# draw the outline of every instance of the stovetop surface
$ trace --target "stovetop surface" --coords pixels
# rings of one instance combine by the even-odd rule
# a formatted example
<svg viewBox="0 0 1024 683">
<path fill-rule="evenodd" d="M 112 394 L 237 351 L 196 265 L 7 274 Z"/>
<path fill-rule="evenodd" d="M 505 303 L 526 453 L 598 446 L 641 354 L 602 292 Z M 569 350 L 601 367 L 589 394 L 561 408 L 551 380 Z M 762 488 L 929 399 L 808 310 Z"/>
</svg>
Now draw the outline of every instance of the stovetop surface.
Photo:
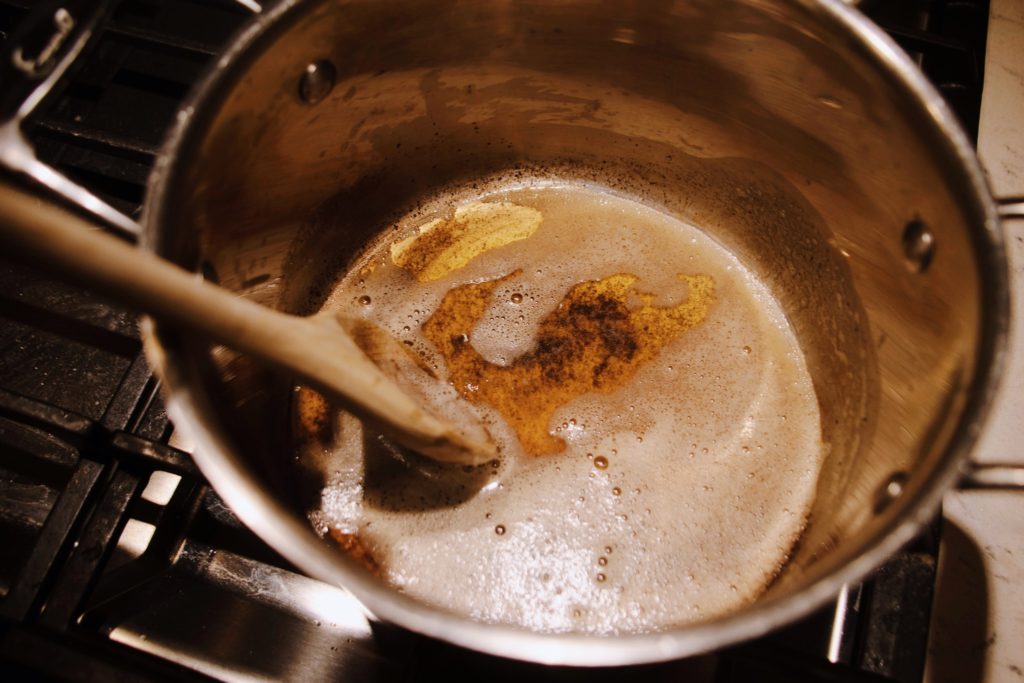
<svg viewBox="0 0 1024 683">
<path fill-rule="evenodd" d="M 198 473 L 164 412 L 155 382 L 142 355 L 135 316 L 97 296 L 0 257 L 0 535 L 0 665 L 9 672 L 64 679 L 126 678 L 148 680 L 352 678 L 422 680 L 456 669 L 493 678 L 617 679 L 627 672 L 543 668 L 471 653 L 371 621 L 346 592 L 305 577 L 242 526 Z M 144 194 L 146 177 L 183 96 L 250 13 L 243 6 L 224 0 L 119 1 L 87 56 L 25 128 L 39 156 L 128 215 L 137 216 Z M 840 602 L 766 638 L 696 660 L 633 668 L 629 673 L 647 679 L 878 681 L 921 680 L 938 549 L 937 523 L 863 585 L 850 587 Z M 862 8 L 907 49 L 956 110 L 969 134 L 977 134 L 988 2 L 959 1 L 868 2 Z M 0 40 L 17 26 L 33 3 L 23 0 L 0 0 Z"/>
</svg>

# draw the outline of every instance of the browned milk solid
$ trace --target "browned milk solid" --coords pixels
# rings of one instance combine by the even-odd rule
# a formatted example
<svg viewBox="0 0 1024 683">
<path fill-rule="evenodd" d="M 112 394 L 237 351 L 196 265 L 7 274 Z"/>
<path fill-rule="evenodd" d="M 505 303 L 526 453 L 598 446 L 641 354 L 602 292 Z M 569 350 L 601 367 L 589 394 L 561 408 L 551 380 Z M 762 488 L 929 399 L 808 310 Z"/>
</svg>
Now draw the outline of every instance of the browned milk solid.
<svg viewBox="0 0 1024 683">
<path fill-rule="evenodd" d="M 506 366 L 535 348 L 538 326 L 575 285 L 620 274 L 635 275 L 637 296 L 651 292 L 655 307 L 677 306 L 689 296 L 683 275 L 712 277 L 714 299 L 702 321 L 683 331 L 610 393 L 581 395 L 554 410 L 548 432 L 566 445 L 560 453 L 526 456 L 513 430 L 490 405 L 476 404 L 503 450 L 502 462 L 481 481 L 479 493 L 441 505 L 402 500 L 403 489 L 385 492 L 393 504 L 379 505 L 363 488 L 362 426 L 348 416 L 335 417 L 333 442 L 304 441 L 302 457 L 326 476 L 320 507 L 309 515 L 316 527 L 341 539 L 354 535 L 386 581 L 413 597 L 480 620 L 515 624 L 542 631 L 629 632 L 653 630 L 723 614 L 754 600 L 778 571 L 805 524 L 824 452 L 813 386 L 794 337 L 778 304 L 738 261 L 700 231 L 636 202 L 585 187 L 556 185 L 512 190 L 480 199 L 536 209 L 542 220 L 530 236 L 485 252 L 453 272 L 423 283 L 392 263 L 391 240 L 382 242 L 342 279 L 324 307 L 373 320 L 417 351 L 445 377 L 445 361 L 421 329 L 449 292 L 458 286 L 501 279 L 467 341 L 489 362 Z M 415 225 L 405 225 L 396 236 L 413 234 Z"/>
</svg>

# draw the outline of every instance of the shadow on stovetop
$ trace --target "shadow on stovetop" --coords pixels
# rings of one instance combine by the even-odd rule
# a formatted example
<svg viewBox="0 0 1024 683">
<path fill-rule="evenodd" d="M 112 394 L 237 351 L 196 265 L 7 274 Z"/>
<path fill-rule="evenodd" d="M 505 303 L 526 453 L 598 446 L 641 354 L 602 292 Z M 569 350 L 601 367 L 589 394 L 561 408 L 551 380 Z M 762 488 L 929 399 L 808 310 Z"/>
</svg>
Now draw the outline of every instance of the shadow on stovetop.
<svg viewBox="0 0 1024 683">
<path fill-rule="evenodd" d="M 493 683 L 508 681 L 558 682 L 591 681 L 688 681 L 699 682 L 715 680 L 716 662 L 715 657 L 701 657 L 655 664 L 611 668 L 555 667 L 514 660 L 483 654 L 414 634 L 397 627 L 376 623 L 372 627 L 375 646 L 390 659 L 403 662 L 403 674 L 400 680 L 416 682 L 449 678 L 455 673 L 468 680 L 483 680 Z"/>
<path fill-rule="evenodd" d="M 486 655 L 413 634 L 393 626 L 374 624 L 374 647 L 391 661 L 402 662 L 402 673 L 398 680 L 413 682 L 439 680 L 456 674 L 468 680 L 483 680 L 494 683 L 530 681 L 538 683 L 588 681 L 667 681 L 693 683 L 816 683 L 893 683 L 895 679 L 841 663 L 831 663 L 823 657 L 810 656 L 768 640 L 755 641 L 693 658 L 643 665 L 596 668 L 547 666 Z"/>
<path fill-rule="evenodd" d="M 930 639 L 928 647 L 928 668 L 925 679 L 928 683 L 954 683 L 984 680 L 986 651 L 995 641 L 996 633 L 990 632 L 988 623 L 990 594 L 985 567 L 986 550 L 979 547 L 972 537 L 957 525 L 946 519 L 943 524 L 941 549 L 939 559 L 937 586 L 933 606 Z"/>
</svg>

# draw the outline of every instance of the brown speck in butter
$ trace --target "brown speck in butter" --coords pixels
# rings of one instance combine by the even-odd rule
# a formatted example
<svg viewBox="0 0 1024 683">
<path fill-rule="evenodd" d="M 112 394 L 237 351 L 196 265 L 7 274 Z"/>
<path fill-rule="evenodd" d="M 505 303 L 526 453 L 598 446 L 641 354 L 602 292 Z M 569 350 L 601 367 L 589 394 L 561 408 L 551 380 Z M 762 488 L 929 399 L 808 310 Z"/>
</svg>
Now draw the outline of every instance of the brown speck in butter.
<svg viewBox="0 0 1024 683">
<path fill-rule="evenodd" d="M 630 379 L 641 365 L 655 357 L 664 346 L 704 320 L 714 299 L 714 281 L 709 275 L 678 275 L 690 287 L 687 299 L 678 305 L 662 308 L 653 305 L 654 295 L 633 289 L 638 277 L 621 273 L 601 280 L 583 282 L 573 286 L 557 307 L 541 320 L 534 348 L 505 366 L 490 363 L 477 352 L 469 339 L 473 329 L 483 316 L 497 287 L 520 274 L 516 271 L 504 277 L 485 282 L 460 286 L 450 290 L 423 327 L 425 336 L 439 349 L 447 364 L 449 381 L 469 401 L 486 403 L 499 411 L 514 429 L 526 453 L 536 455 L 557 453 L 565 450 L 565 441 L 550 434 L 547 427 L 556 409 L 587 392 L 609 394 Z"/>
<path fill-rule="evenodd" d="M 331 537 L 341 548 L 344 552 L 354 559 L 368 571 L 375 576 L 380 577 L 382 574 L 382 568 L 362 540 L 358 534 L 345 533 L 333 527 L 329 532 Z"/>
</svg>

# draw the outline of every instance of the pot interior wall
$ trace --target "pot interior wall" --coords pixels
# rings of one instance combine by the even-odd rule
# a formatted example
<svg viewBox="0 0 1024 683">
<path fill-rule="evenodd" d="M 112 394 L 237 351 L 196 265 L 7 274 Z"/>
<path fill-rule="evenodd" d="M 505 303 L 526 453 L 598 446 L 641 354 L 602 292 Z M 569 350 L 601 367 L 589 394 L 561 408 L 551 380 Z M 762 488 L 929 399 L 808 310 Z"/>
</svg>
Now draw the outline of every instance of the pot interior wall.
<svg viewBox="0 0 1024 683">
<path fill-rule="evenodd" d="M 788 2 L 415 2 L 359 1 L 305 4 L 256 41 L 251 59 L 239 60 L 203 105 L 200 126 L 192 126 L 166 182 L 163 203 L 151 217 L 160 251 L 255 300 L 297 313 L 314 309 L 336 276 L 373 237 L 401 216 L 532 177 L 589 181 L 652 204 L 706 230 L 764 280 L 783 304 L 813 374 L 822 417 L 822 439 L 830 448 L 807 531 L 770 593 L 785 596 L 856 555 L 904 510 L 901 503 L 881 511 L 876 492 L 895 472 L 906 478 L 905 506 L 911 504 L 941 458 L 973 377 L 980 322 L 977 257 L 969 226 L 976 220 L 962 178 L 948 171 L 948 149 L 920 110 L 823 11 Z M 278 487 L 286 452 L 287 387 L 244 359 L 166 334 L 173 362 L 194 367 L 195 387 L 218 398 L 211 424 L 228 432 L 239 456 L 261 471 L 275 496 L 292 496 Z M 323 100 L 311 105 L 299 95 L 306 64 L 328 59 L 336 70 L 336 84 Z M 937 245 L 928 268 L 919 273 L 904 256 L 904 230 L 912 223 L 929 227 Z"/>
</svg>

